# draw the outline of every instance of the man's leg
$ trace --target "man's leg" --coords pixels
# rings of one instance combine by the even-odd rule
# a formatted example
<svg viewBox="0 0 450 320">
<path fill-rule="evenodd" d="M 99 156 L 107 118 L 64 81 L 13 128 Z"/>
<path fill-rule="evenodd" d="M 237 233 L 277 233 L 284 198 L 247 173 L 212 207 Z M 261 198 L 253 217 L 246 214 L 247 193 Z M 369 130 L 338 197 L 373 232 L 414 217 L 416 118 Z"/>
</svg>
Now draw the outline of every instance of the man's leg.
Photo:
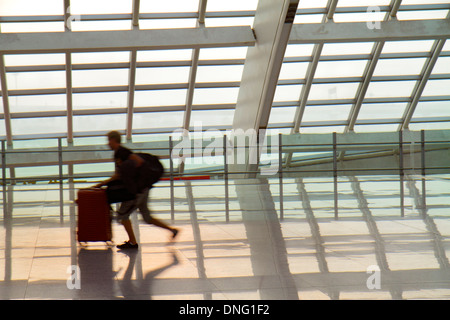
<svg viewBox="0 0 450 320">
<path fill-rule="evenodd" d="M 124 227 L 128 235 L 129 239 L 130 240 L 126 242 L 122 245 L 119 245 L 118 248 L 127 248 L 131 247 L 129 245 L 132 247 L 137 247 L 137 243 L 130 219 L 129 218 L 132 212 L 136 209 L 137 205 L 137 201 L 135 200 L 130 200 L 128 201 L 122 202 L 118 212 L 119 218 L 121 223 Z"/>
<path fill-rule="evenodd" d="M 162 221 L 152 217 L 148 208 L 148 202 L 149 190 L 147 187 L 138 197 L 138 201 L 137 206 L 144 219 L 148 224 L 152 224 L 161 228 L 171 231 L 174 239 L 178 232 L 178 229 L 171 227 Z"/>
<path fill-rule="evenodd" d="M 129 239 L 129 243 L 133 245 L 137 244 L 137 242 L 135 236 L 130 219 L 126 219 L 128 220 L 122 220 L 121 223 L 124 227 L 128 235 Z"/>
</svg>

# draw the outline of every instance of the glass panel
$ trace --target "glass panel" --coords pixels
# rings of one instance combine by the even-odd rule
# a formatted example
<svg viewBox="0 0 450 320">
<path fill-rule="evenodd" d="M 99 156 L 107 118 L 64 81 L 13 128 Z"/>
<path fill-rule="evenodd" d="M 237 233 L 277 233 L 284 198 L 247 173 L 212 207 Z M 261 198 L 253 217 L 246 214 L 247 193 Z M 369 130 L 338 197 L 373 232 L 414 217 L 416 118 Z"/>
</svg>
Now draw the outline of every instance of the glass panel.
<svg viewBox="0 0 450 320">
<path fill-rule="evenodd" d="M 435 74 L 441 74 L 450 73 L 450 57 L 439 57 L 433 69 L 432 73 Z"/>
<path fill-rule="evenodd" d="M 271 111 L 269 120 L 269 124 L 288 123 L 292 124 L 293 126 L 296 109 L 296 105 L 291 107 L 275 107 L 271 109 Z"/>
<path fill-rule="evenodd" d="M 321 106 L 306 106 L 304 114 L 302 121 L 306 122 L 323 121 L 343 120 L 347 120 L 349 115 L 352 105 L 325 105 Z"/>
<path fill-rule="evenodd" d="M 198 126 L 200 125 L 204 127 L 219 126 L 232 126 L 234 115 L 234 110 L 194 110 L 191 114 L 191 127 Z"/>
<path fill-rule="evenodd" d="M 4 119 L 0 119 L 0 136 L 2 136 L 6 135 L 6 130 L 5 123 Z M 0 96 L 0 113 L 2 113 L 4 112 L 3 105 L 3 100 Z M 0 139 L 3 139 L 3 137 L 0 137 Z M 1 85 L 1 80 L 0 83 Z"/>
<path fill-rule="evenodd" d="M 31 167 L 19 167 L 15 168 L 15 177 L 18 178 L 27 178 L 45 176 L 53 176 L 55 177 L 59 175 L 59 167 L 57 166 L 35 166 Z M 57 156 L 55 153 L 54 155 L 52 155 L 56 160 Z M 33 155 L 32 153 L 31 156 Z"/>
<path fill-rule="evenodd" d="M 196 19 L 145 19 L 141 19 L 139 25 L 140 29 L 162 29 L 183 28 L 195 28 L 196 26 Z"/>
<path fill-rule="evenodd" d="M 106 172 L 104 173 L 112 172 L 115 170 L 115 166 L 113 161 L 110 161 L 110 162 L 82 164 L 75 164 L 74 167 L 74 174 L 88 174 L 96 172 Z"/>
<path fill-rule="evenodd" d="M 410 97 L 413 89 L 417 81 L 390 81 L 388 82 L 371 82 L 369 86 L 366 94 L 366 98 L 385 97 Z"/>
<path fill-rule="evenodd" d="M 300 132 L 303 133 L 331 133 L 335 132 L 340 133 L 344 132 L 345 126 L 330 126 L 310 127 L 305 127 L 301 126 L 300 128 Z"/>
<path fill-rule="evenodd" d="M 402 5 L 409 5 L 426 4 L 448 4 L 448 0 L 403 0 L 402 3 Z"/>
<path fill-rule="evenodd" d="M 345 77 L 358 77 L 362 76 L 366 67 L 367 61 L 365 60 L 358 60 L 354 61 L 319 61 L 315 75 L 316 78 L 322 78 Z"/>
<path fill-rule="evenodd" d="M 72 15 L 83 14 L 113 14 L 126 13 L 130 14 L 132 11 L 132 0 L 94 0 L 96 1 L 88 0 L 78 0 L 74 1 L 71 1 L 71 9 L 70 11 Z M 63 6 L 59 3 L 58 5 Z"/>
<path fill-rule="evenodd" d="M 383 48 L 383 53 L 390 53 L 413 52 L 429 52 L 433 46 L 434 40 L 415 40 L 411 41 L 390 41 L 386 42 Z"/>
<path fill-rule="evenodd" d="M 5 55 L 5 64 L 8 68 L 8 66 L 27 66 L 50 65 L 65 65 L 65 55 L 59 53 L 55 54 L 51 53 L 52 54 L 25 54 L 9 55 Z"/>
<path fill-rule="evenodd" d="M 196 81 L 197 83 L 206 82 L 218 82 L 237 81 L 241 81 L 242 74 L 244 66 L 242 65 L 236 65 L 232 66 L 199 66 L 197 70 Z"/>
<path fill-rule="evenodd" d="M 397 12 L 397 17 L 399 21 L 406 20 L 418 20 L 439 19 L 444 19 L 447 17 L 449 10 L 434 10 L 412 11 L 401 11 L 401 7 L 398 13 Z"/>
<path fill-rule="evenodd" d="M 65 71 L 53 71 L 49 72 L 29 72 L 11 73 L 7 73 L 8 88 L 9 90 L 32 89 L 62 88 L 65 88 L 66 84 L 66 76 Z"/>
<path fill-rule="evenodd" d="M 72 83 L 73 87 L 92 87 L 113 86 L 128 85 L 128 69 L 101 69 L 97 70 L 72 70 Z"/>
<path fill-rule="evenodd" d="M 324 8 L 327 6 L 328 0 L 302 0 L 301 2 L 300 0 L 298 7 L 299 9 L 306 8 Z"/>
<path fill-rule="evenodd" d="M 136 73 L 136 85 L 145 84 L 159 84 L 182 83 L 187 83 L 189 75 L 190 67 L 160 67 L 156 68 L 137 68 Z"/>
<path fill-rule="evenodd" d="M 126 118 L 126 114 L 111 114 L 107 115 L 100 115 L 78 116 L 73 116 L 73 126 L 74 132 L 93 131 L 125 130 Z"/>
<path fill-rule="evenodd" d="M 108 108 L 123 107 L 123 108 L 127 106 L 127 92 L 107 92 L 103 93 L 89 93 L 73 94 L 72 98 L 73 100 L 73 110 L 82 109 L 99 109 Z"/>
<path fill-rule="evenodd" d="M 339 99 L 350 99 L 355 98 L 357 88 L 358 90 L 359 83 L 337 83 L 335 84 L 314 84 L 311 86 L 311 90 L 309 95 L 308 100 L 318 100 Z"/>
<path fill-rule="evenodd" d="M 181 105 L 185 105 L 186 101 L 186 94 L 187 90 L 183 89 L 179 90 L 174 90 L 159 90 L 141 91 L 139 90 L 135 92 L 135 107 L 144 106 L 166 106 Z"/>
<path fill-rule="evenodd" d="M 42 32 L 64 32 L 65 28 L 64 26 L 64 22 L 27 22 L 23 23 L 1 23 L 1 33 L 21 33 Z"/>
<path fill-rule="evenodd" d="M 415 131 L 424 130 L 446 130 L 450 129 L 450 122 L 432 122 L 428 123 L 411 123 L 409 127 L 411 128 L 409 129 Z"/>
<path fill-rule="evenodd" d="M 450 41 L 447 39 L 443 48 L 443 51 L 450 51 Z"/>
<path fill-rule="evenodd" d="M 143 129 L 166 128 L 181 128 L 183 124 L 184 112 L 153 112 L 151 113 L 135 113 L 133 117 L 133 129 Z"/>
<path fill-rule="evenodd" d="M 176 49 L 172 50 L 155 50 L 137 51 L 137 62 L 150 61 L 176 61 L 191 60 L 192 56 L 192 49 Z"/>
<path fill-rule="evenodd" d="M 381 21 L 385 20 L 386 12 L 381 11 L 378 9 L 374 9 L 368 8 L 367 12 L 363 13 L 335 13 L 333 19 L 334 21 L 338 23 L 349 22 L 370 22 Z"/>
<path fill-rule="evenodd" d="M 180 0 L 162 1 L 156 0 L 149 0 L 145 1 L 140 1 L 140 13 L 154 13 L 177 12 L 197 12 L 199 5 L 199 0 L 190 0 L 192 1 Z"/>
<path fill-rule="evenodd" d="M 60 0 L 43 0 L 39 1 L 31 0 L 1 0 L 1 16 L 17 16 L 40 15 L 63 15 L 64 8 Z"/>
<path fill-rule="evenodd" d="M 295 24 L 301 24 L 318 23 L 322 23 L 324 20 L 324 15 L 322 14 L 298 14 L 295 16 L 294 23 Z"/>
<path fill-rule="evenodd" d="M 194 97 L 193 104 L 200 104 L 198 105 L 207 104 L 221 104 L 236 103 L 238 95 L 239 88 L 197 88 L 194 92 Z"/>
<path fill-rule="evenodd" d="M 11 119 L 12 131 L 13 135 L 19 135 L 42 134 L 61 133 L 62 135 L 66 135 L 67 129 L 67 117 L 42 117 L 40 118 L 18 119 Z"/>
<path fill-rule="evenodd" d="M 314 46 L 314 44 L 288 44 L 285 53 L 285 57 L 294 57 L 311 56 L 313 52 Z"/>
<path fill-rule="evenodd" d="M 72 53 L 71 55 L 73 64 L 79 64 L 100 63 L 127 62 L 130 62 L 130 51 L 118 51 L 116 52 L 99 52 L 77 53 Z"/>
<path fill-rule="evenodd" d="M 274 102 L 289 101 L 298 101 L 300 96 L 302 85 L 278 85 L 276 89 L 274 98 Z"/>
<path fill-rule="evenodd" d="M 221 0 L 208 0 L 207 3 L 207 11 L 245 11 L 256 10 L 258 2 L 258 0 L 248 0 L 244 1 L 240 0 L 229 0 L 225 1 Z"/>
<path fill-rule="evenodd" d="M 5 123 L 4 119 L 0 119 L 0 139 L 4 139 L 4 136 L 6 136 L 6 130 Z"/>
<path fill-rule="evenodd" d="M 447 101 L 438 101 L 434 102 L 419 102 L 416 108 L 414 113 L 413 118 L 430 117 L 450 117 L 450 113 L 449 102 Z"/>
<path fill-rule="evenodd" d="M 75 20 L 71 22 L 71 31 L 103 31 L 126 30 L 132 30 L 132 25 L 131 20 L 123 20 L 101 21 L 81 21 Z"/>
<path fill-rule="evenodd" d="M 217 27 L 236 26 L 253 26 L 254 17 L 237 17 L 235 18 L 206 18 L 205 21 L 205 26 L 208 27 Z"/>
<path fill-rule="evenodd" d="M 421 74 L 424 64 L 427 59 L 425 58 L 413 58 L 415 59 L 409 58 L 411 59 L 380 59 L 378 62 L 374 72 L 374 76 L 388 76 L 393 75 L 391 76 L 400 75 L 417 75 Z"/>
<path fill-rule="evenodd" d="M 50 111 L 66 111 L 66 94 L 61 95 L 38 95 L 16 96 L 9 96 L 10 112 L 27 112 Z"/>
<path fill-rule="evenodd" d="M 391 132 L 398 131 L 399 124 L 384 124 L 380 125 L 355 125 L 354 131 L 358 133 L 359 132 L 384 132 L 389 131 Z"/>
<path fill-rule="evenodd" d="M 358 117 L 358 119 L 368 119 L 366 120 L 375 119 L 392 119 L 390 118 L 398 119 L 402 118 L 404 112 L 407 105 L 407 103 L 397 103 L 375 104 L 369 104 L 365 103 L 367 104 L 362 104 Z"/>
<path fill-rule="evenodd" d="M 370 54 L 372 51 L 374 43 L 372 42 L 359 42 L 357 43 L 325 43 L 321 54 L 322 56 L 331 55 L 339 55 L 360 54 Z"/>
<path fill-rule="evenodd" d="M 426 85 L 424 90 L 422 96 L 446 95 L 450 95 L 450 79 L 446 80 L 429 80 Z"/>
<path fill-rule="evenodd" d="M 338 3 L 337 7 L 353 7 L 372 6 L 386 6 L 390 4 L 392 0 L 339 0 Z"/>
<path fill-rule="evenodd" d="M 282 64 L 282 65 L 279 78 L 280 80 L 289 79 L 303 79 L 305 78 L 309 63 L 308 62 L 294 63 L 286 63 L 286 62 Z"/>
<path fill-rule="evenodd" d="M 231 59 L 242 59 L 246 58 L 247 52 L 248 47 L 232 47 L 228 48 L 200 48 L 199 60 L 207 60 L 224 59 L 222 60 Z"/>
<path fill-rule="evenodd" d="M 15 149 L 40 148 L 53 148 L 58 147 L 58 139 L 56 138 L 50 138 L 38 139 L 34 138 L 34 139 L 21 140 L 17 140 L 13 141 L 14 150 Z M 64 137 L 62 140 L 62 146 L 67 146 L 67 141 Z M 56 151 L 54 154 L 56 155 Z"/>
</svg>

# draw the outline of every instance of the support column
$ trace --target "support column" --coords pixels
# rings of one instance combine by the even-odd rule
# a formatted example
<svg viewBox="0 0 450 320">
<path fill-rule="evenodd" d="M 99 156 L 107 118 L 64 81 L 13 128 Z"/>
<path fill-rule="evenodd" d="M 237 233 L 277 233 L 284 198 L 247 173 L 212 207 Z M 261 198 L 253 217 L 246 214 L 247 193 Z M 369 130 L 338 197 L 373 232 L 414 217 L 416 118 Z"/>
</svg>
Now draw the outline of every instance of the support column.
<svg viewBox="0 0 450 320">
<path fill-rule="evenodd" d="M 243 131 L 252 130 L 266 129 L 268 122 L 281 67 L 295 16 L 299 0 L 282 0 L 278 1 L 268 0 L 260 0 L 257 8 L 253 27 L 256 39 L 256 45 L 248 49 L 246 61 L 244 67 L 233 123 L 233 130 L 243 129 Z M 245 164 L 234 165 L 232 171 L 241 171 L 256 170 L 257 164 L 251 165 L 248 160 L 252 157 L 256 158 L 256 149 L 251 149 L 245 157 Z"/>
</svg>

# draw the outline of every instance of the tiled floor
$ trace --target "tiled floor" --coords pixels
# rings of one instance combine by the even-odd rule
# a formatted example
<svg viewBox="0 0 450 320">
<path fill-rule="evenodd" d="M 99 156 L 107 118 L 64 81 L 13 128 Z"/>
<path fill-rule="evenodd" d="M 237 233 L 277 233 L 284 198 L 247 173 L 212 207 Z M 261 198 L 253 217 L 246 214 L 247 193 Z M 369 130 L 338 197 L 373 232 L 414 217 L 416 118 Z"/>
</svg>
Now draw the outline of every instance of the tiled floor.
<svg viewBox="0 0 450 320">
<path fill-rule="evenodd" d="M 150 206 L 156 216 L 180 228 L 181 232 L 175 243 L 168 244 L 169 235 L 167 231 L 144 223 L 137 214 L 132 216 L 141 248 L 134 252 L 123 252 L 102 243 L 90 243 L 85 248 L 76 242 L 76 206 L 71 202 L 77 189 L 86 185 L 64 185 L 63 215 L 60 210 L 58 185 L 8 186 L 6 196 L 10 205 L 4 210 L 0 220 L 0 299 L 450 299 L 450 200 L 448 180 L 427 180 L 426 209 L 422 204 L 420 181 L 405 183 L 404 217 L 400 217 L 399 182 L 395 177 L 360 177 L 355 178 L 339 178 L 339 219 L 334 219 L 333 184 L 331 179 L 284 179 L 283 213 L 280 208 L 278 179 L 240 182 L 230 181 L 230 209 L 227 222 L 224 206 L 223 186 L 222 181 L 178 182 L 175 189 L 175 221 L 171 221 L 169 191 L 164 183 L 152 191 Z M 121 224 L 113 223 L 113 235 L 116 243 L 127 239 Z"/>
</svg>

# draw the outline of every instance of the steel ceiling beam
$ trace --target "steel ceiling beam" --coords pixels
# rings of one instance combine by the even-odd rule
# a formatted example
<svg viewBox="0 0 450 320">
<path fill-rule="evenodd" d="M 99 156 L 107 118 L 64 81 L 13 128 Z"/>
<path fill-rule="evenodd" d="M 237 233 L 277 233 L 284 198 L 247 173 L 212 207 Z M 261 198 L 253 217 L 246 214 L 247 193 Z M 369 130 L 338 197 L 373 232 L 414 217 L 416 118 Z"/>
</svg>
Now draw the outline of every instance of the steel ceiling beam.
<svg viewBox="0 0 450 320">
<path fill-rule="evenodd" d="M 398 128 L 399 131 L 409 129 L 409 125 L 411 121 L 412 117 L 421 98 L 424 90 L 431 76 L 432 71 L 438 59 L 442 52 L 444 46 L 446 42 L 446 39 L 442 39 L 434 41 L 431 57 L 427 61 L 424 66 L 421 75 L 421 80 L 417 83 L 412 95 L 412 100 L 408 104 L 404 113 L 403 118 L 402 124 Z M 450 10 L 445 20 L 450 21 Z"/>
<path fill-rule="evenodd" d="M 44 22 L 59 22 L 64 21 L 64 15 L 43 15 L 41 16 L 0 16 L 0 23 Z M 163 13 L 140 13 L 139 17 L 141 20 L 164 19 L 194 19 L 198 17 L 197 13 L 193 12 L 165 12 Z M 133 20 L 133 14 L 122 14 L 86 14 L 80 15 L 81 21 L 98 21 Z M 241 11 L 220 11 L 214 12 L 210 11 L 206 13 L 205 17 L 210 18 L 224 18 L 247 17 L 254 17 L 256 11 L 252 10 L 245 10 Z M 439 4 L 434 4 L 402 5 L 402 12 L 425 11 L 443 10 L 450 9 L 450 4 Z M 340 14 L 345 13 L 367 13 L 367 6 L 355 6 L 353 7 L 337 7 L 335 12 Z M 297 10 L 297 15 L 326 14 L 329 12 L 327 8 L 302 8 Z M 381 12 L 385 11 L 389 12 L 392 7 L 385 5 L 379 6 Z"/>
<path fill-rule="evenodd" d="M 256 45 L 248 50 L 243 72 L 233 123 L 233 128 L 246 130 L 251 129 L 257 130 L 264 129 L 267 125 L 280 71 L 284 56 L 285 51 L 297 9 L 298 4 L 298 0 L 286 0 L 280 1 L 264 0 L 260 0 L 256 11 L 254 23 L 254 29 L 257 39 Z"/>
<path fill-rule="evenodd" d="M 372 58 L 369 62 L 366 68 L 364 75 L 364 80 L 361 82 L 356 95 L 356 102 L 353 106 L 349 114 L 348 124 L 345 131 L 353 131 L 357 119 L 363 102 L 365 98 L 368 88 L 372 80 L 373 74 L 378 62 L 385 43 L 384 41 L 379 41 L 381 42 L 376 43 L 372 54 Z"/>
<path fill-rule="evenodd" d="M 73 102 L 72 87 L 73 89 L 72 80 L 72 61 L 70 52 L 65 52 L 65 64 L 66 86 L 66 98 L 67 120 L 67 139 L 68 143 L 73 143 Z M 71 32 L 71 26 L 70 22 L 71 15 L 70 8 L 71 4 L 70 0 L 64 0 L 64 27 L 65 32 Z"/>
<path fill-rule="evenodd" d="M 130 57 L 129 78 L 128 85 L 127 108 L 127 112 L 126 135 L 126 139 L 131 141 L 133 130 L 133 123 L 134 105 L 136 85 L 136 75 L 137 55 L 137 51 L 133 49 L 130 53 Z"/>
<path fill-rule="evenodd" d="M 356 97 L 356 101 L 353 105 L 348 118 L 348 124 L 345 129 L 346 132 L 350 131 L 354 131 L 354 127 L 363 103 L 367 93 L 368 88 L 373 79 L 373 75 L 379 60 L 384 47 L 385 41 L 383 40 L 376 43 L 372 51 L 371 58 L 364 72 L 363 76 L 364 80 L 360 84 L 357 91 Z M 391 11 L 386 14 L 384 18 L 385 21 L 395 20 L 397 12 L 401 4 L 402 0 L 392 0 L 390 5 Z M 344 155 L 344 151 L 340 156 L 343 157 Z"/>
<path fill-rule="evenodd" d="M 191 119 L 193 102 L 196 85 L 196 79 L 199 61 L 200 48 L 194 48 L 192 51 L 188 82 L 188 88 L 186 96 L 185 104 L 185 108 L 183 122 L 183 129 L 189 131 Z M 205 28 L 205 16 L 206 12 L 207 0 L 200 0 L 198 8 L 198 18 L 196 24 L 196 28 Z M 180 174 L 184 172 L 185 163 L 184 161 L 179 164 L 178 170 Z"/>
<path fill-rule="evenodd" d="M 85 70 L 108 69 L 129 69 L 129 62 L 113 62 L 111 63 L 94 63 L 72 64 L 72 70 Z M 48 65 L 26 66 L 6 66 L 6 72 L 31 72 L 54 71 L 65 71 L 65 65 Z M 145 61 L 137 62 L 137 67 L 141 68 L 191 66 L 191 60 L 180 60 L 178 61 Z M 409 52 L 387 53 L 382 53 L 379 60 L 388 59 L 426 58 L 430 58 L 430 52 L 426 51 L 427 52 Z M 372 58 L 372 54 L 344 54 L 342 55 L 333 55 L 321 56 L 319 61 L 334 61 L 357 60 L 368 60 Z M 245 63 L 245 59 L 218 59 L 214 60 L 199 60 L 198 66 L 214 66 L 237 65 L 242 65 Z M 310 62 L 314 59 L 310 56 L 305 56 L 301 57 L 285 57 L 283 61 L 285 63 Z M 441 51 L 441 57 L 450 57 L 450 51 Z"/>
<path fill-rule="evenodd" d="M 312 60 L 308 67 L 305 77 L 306 80 L 304 85 L 302 87 L 298 104 L 294 118 L 294 125 L 291 131 L 291 134 L 297 133 L 299 132 L 304 113 L 308 100 L 311 89 L 315 75 L 320 59 L 324 44 L 323 43 L 319 43 L 314 45 L 312 56 Z M 327 15 L 323 17 L 322 24 L 328 22 L 332 23 L 333 18 L 337 5 L 337 0 L 329 0 L 327 4 Z M 288 168 L 293 158 L 293 153 L 288 153 L 286 157 L 286 165 Z"/>
<path fill-rule="evenodd" d="M 446 39 L 450 38 L 450 21 L 447 19 L 438 19 L 434 20 L 415 20 L 401 21 L 393 20 L 380 22 L 380 28 L 371 29 L 367 27 L 367 23 L 363 22 L 308 24 L 297 24 L 293 26 L 291 33 L 290 44 L 327 43 L 363 42 L 380 41 L 426 40 L 433 39 Z"/>
<path fill-rule="evenodd" d="M 226 47 L 243 46 L 254 46 L 256 41 L 252 29 L 248 26 L 232 27 L 198 28 L 174 29 L 135 30 L 119 31 L 60 32 L 24 33 L 4 33 L 0 38 L 0 53 L 7 54 L 40 53 L 65 52 L 92 52 L 113 51 L 179 49 L 194 48 Z"/>
<path fill-rule="evenodd" d="M 299 0 L 285 0 L 281 1 L 265 0 L 260 0 L 257 7 L 253 27 L 257 40 L 256 46 L 248 49 L 245 63 L 233 121 L 233 129 L 246 131 L 250 129 L 260 133 L 267 127 L 280 72 L 298 6 Z M 232 165 L 234 171 L 255 171 L 259 164 L 252 164 L 253 159 L 259 159 L 258 150 L 251 149 L 246 156 L 246 164 Z M 264 139 L 264 135 L 259 134 L 258 139 Z"/>
<path fill-rule="evenodd" d="M 413 115 L 420 100 L 427 83 L 430 78 L 433 69 L 436 63 L 445 44 L 446 40 L 442 39 L 436 41 L 433 51 L 432 55 L 425 64 L 423 70 L 421 74 L 421 80 L 417 84 L 413 91 L 411 103 L 410 101 L 407 106 L 404 114 L 402 123 L 399 127 L 399 131 L 403 130 L 408 129 Z"/>
<path fill-rule="evenodd" d="M 133 0 L 132 9 L 132 23 L 134 27 L 138 27 L 139 25 L 140 7 L 140 0 Z"/>
<path fill-rule="evenodd" d="M 132 140 L 133 128 L 134 106 L 135 95 L 136 81 L 137 59 L 137 50 L 131 50 L 130 54 L 129 73 L 127 99 L 127 115 L 125 135 L 127 140 Z M 133 0 L 132 5 L 132 22 L 133 30 L 139 30 L 140 0 Z"/>
<path fill-rule="evenodd" d="M 188 90 L 186 96 L 186 105 L 183 122 L 183 129 L 189 130 L 193 101 L 196 84 L 196 79 L 199 62 L 200 48 L 194 48 L 192 51 L 191 62 L 188 81 Z M 197 28 L 205 28 L 204 24 L 206 11 L 207 0 L 200 0 L 199 3 L 198 11 Z"/>
<path fill-rule="evenodd" d="M 71 53 L 65 53 L 66 65 L 66 90 L 67 124 L 67 138 L 69 143 L 73 143 L 73 97 L 72 92 L 73 94 L 72 77 L 72 64 Z"/>
<path fill-rule="evenodd" d="M 0 53 L 0 75 L 1 87 L 3 106 L 3 112 L 5 123 L 6 140 L 8 145 L 12 145 L 12 132 L 11 119 L 9 103 L 9 99 L 7 81 L 5 66 L 4 55 Z"/>
</svg>

